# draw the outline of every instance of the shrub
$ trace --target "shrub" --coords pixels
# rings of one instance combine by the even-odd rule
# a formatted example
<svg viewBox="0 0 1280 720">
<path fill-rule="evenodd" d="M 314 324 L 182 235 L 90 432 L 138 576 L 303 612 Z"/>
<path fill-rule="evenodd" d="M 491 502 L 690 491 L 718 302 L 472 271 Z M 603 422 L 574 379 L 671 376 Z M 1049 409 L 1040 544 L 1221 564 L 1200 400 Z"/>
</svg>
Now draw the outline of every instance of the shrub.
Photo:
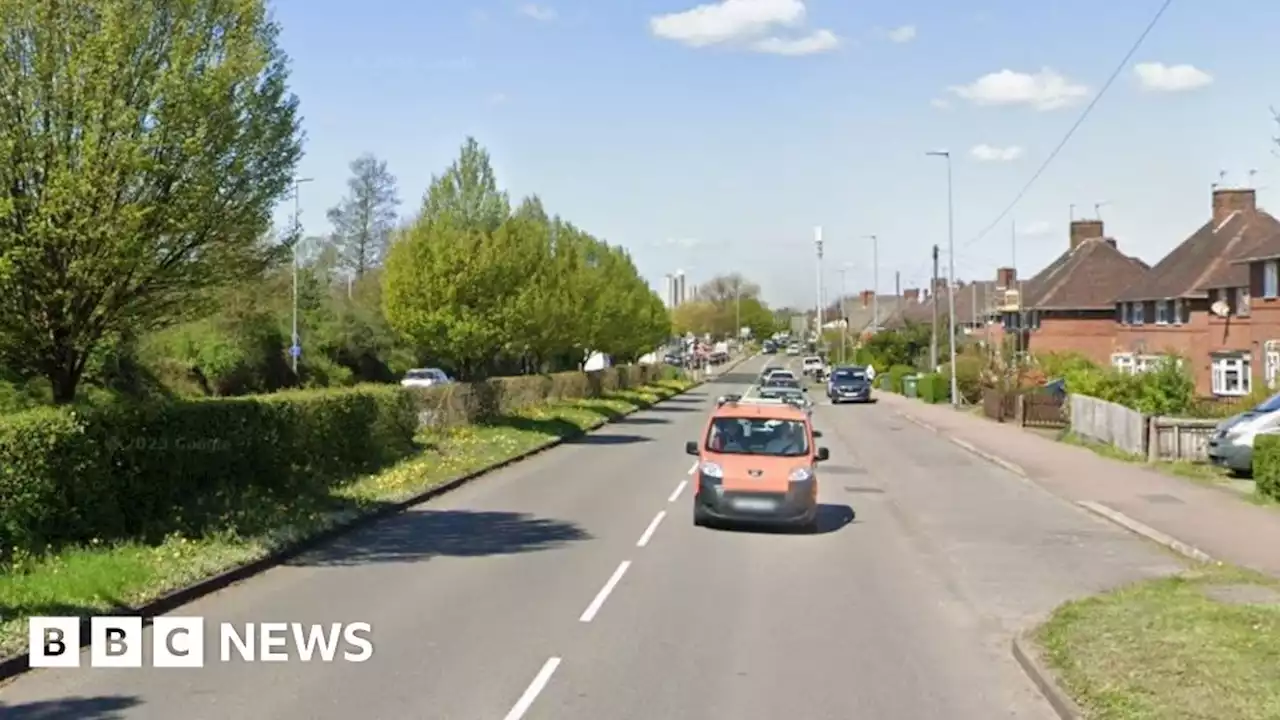
<svg viewBox="0 0 1280 720">
<path fill-rule="evenodd" d="M 1253 473 L 1257 494 L 1280 501 L 1280 436 L 1274 435 L 1257 435 L 1255 439 L 1252 457 Z"/>
<path fill-rule="evenodd" d="M 957 356 L 956 369 L 956 382 L 959 395 L 967 402 L 973 404 L 981 402 L 983 382 L 982 377 L 985 362 L 982 358 L 972 355 L 965 354 Z M 944 378 L 949 400 L 950 371 L 950 362 L 942 364 L 938 374 Z"/>
<path fill-rule="evenodd" d="M 889 389 L 893 392 L 900 394 L 904 392 L 903 382 L 903 378 L 916 372 L 913 367 L 905 365 L 894 365 L 889 370 L 888 375 L 890 379 Z"/>
<path fill-rule="evenodd" d="M 918 397 L 927 403 L 938 403 L 950 401 L 949 377 L 936 373 L 930 373 L 920 377 L 918 384 Z"/>
</svg>

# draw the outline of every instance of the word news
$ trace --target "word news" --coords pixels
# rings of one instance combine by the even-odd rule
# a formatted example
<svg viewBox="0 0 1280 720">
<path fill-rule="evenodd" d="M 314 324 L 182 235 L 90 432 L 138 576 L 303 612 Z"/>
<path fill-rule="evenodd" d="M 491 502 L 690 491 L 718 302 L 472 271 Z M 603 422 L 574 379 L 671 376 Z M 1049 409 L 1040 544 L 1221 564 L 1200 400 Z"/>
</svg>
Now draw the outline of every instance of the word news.
<svg viewBox="0 0 1280 720">
<path fill-rule="evenodd" d="M 372 659 L 374 651 L 371 624 L 362 622 L 321 624 L 289 622 L 231 623 L 216 623 L 218 662 L 345 662 L 358 663 Z M 150 666 L 162 668 L 197 668 L 206 666 L 206 622 L 202 616 L 161 616 L 153 619 L 150 635 Z M 144 668 L 145 633 L 142 617 L 95 616 L 90 619 L 90 667 L 115 668 Z M 81 619 L 76 617 L 31 617 L 29 621 L 29 665 L 34 668 L 81 667 Z"/>
</svg>

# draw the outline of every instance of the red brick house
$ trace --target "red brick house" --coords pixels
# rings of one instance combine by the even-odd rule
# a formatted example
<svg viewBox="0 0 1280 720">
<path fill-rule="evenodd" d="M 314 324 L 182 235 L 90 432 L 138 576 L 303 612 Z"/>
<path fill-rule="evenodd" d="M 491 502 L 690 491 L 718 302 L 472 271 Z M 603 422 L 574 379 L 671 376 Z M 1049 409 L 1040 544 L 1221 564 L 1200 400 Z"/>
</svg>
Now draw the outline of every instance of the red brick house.
<svg viewBox="0 0 1280 720">
<path fill-rule="evenodd" d="M 1189 361 L 1198 394 L 1239 397 L 1251 393 L 1254 362 L 1260 350 L 1254 340 L 1249 259 L 1252 249 L 1263 247 L 1271 236 L 1280 231 L 1280 222 L 1256 206 L 1256 192 L 1251 189 L 1214 189 L 1211 218 L 1158 263 L 1137 283 L 1116 297 L 1114 309 L 1117 328 L 1115 350 L 1110 360 L 1113 367 L 1140 372 L 1161 356 L 1178 355 Z M 1255 262 L 1262 274 L 1266 259 Z"/>
<path fill-rule="evenodd" d="M 1021 313 L 1009 310 L 1006 302 L 1002 322 L 1005 335 L 1017 332 L 1022 317 L 1023 348 L 1033 353 L 1078 352 L 1101 364 L 1110 365 L 1116 340 L 1116 297 L 1145 276 L 1150 268 L 1140 259 L 1126 255 L 1119 250 L 1115 239 L 1106 237 L 1102 220 L 1076 220 L 1069 225 L 1069 245 L 1066 251 L 1022 286 L 1021 293 Z"/>
</svg>

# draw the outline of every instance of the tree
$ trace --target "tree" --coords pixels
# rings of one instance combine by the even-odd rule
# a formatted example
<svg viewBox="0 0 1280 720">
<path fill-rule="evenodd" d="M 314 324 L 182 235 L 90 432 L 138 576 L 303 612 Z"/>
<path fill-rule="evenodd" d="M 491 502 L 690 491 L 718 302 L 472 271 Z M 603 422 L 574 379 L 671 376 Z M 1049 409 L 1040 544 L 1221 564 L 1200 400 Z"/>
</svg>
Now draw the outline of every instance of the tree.
<svg viewBox="0 0 1280 720">
<path fill-rule="evenodd" d="M 743 276 L 737 273 L 726 275 L 718 276 L 702 284 L 697 291 L 698 299 L 709 301 L 719 306 L 734 302 L 738 298 L 758 298 L 760 293 L 760 287 L 753 283 L 748 282 Z"/>
<path fill-rule="evenodd" d="M 448 215 L 453 216 L 456 226 L 490 233 L 495 231 L 510 215 L 509 195 L 499 189 L 488 152 L 472 137 L 468 137 L 462 146 L 459 157 L 442 175 L 434 176 L 425 196 L 421 214 L 425 220 L 436 220 Z"/>
<path fill-rule="evenodd" d="M 287 193 L 301 151 L 296 99 L 287 91 L 287 58 L 277 45 L 278 28 L 268 17 L 262 0 L 187 0 L 183 2 L 6 0 L 0 3 L 0 357 L 10 368 L 49 379 L 56 403 L 73 402 L 90 356 L 105 337 L 135 334 L 174 323 L 227 280 L 257 274 L 273 254 L 264 242 L 274 205 Z"/>
<path fill-rule="evenodd" d="M 347 271 L 357 279 L 362 278 L 369 269 L 380 265 L 396 225 L 399 201 L 395 177 L 389 171 L 385 162 L 370 154 L 364 154 L 350 164 L 351 177 L 348 181 L 348 194 L 339 204 L 328 211 L 327 216 L 334 227 L 333 239 Z"/>
</svg>

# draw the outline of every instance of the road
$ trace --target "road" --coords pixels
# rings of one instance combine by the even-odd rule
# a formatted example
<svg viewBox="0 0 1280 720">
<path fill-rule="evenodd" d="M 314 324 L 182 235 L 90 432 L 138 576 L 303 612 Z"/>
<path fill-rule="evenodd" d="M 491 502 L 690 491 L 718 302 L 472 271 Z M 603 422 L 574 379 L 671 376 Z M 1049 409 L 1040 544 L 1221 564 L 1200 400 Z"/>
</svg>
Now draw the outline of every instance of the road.
<svg viewBox="0 0 1280 720">
<path fill-rule="evenodd" d="M 821 468 L 822 528 L 812 535 L 706 530 L 692 526 L 686 440 L 696 438 L 716 395 L 742 389 L 764 365 L 756 358 L 721 380 L 506 470 L 181 610 L 213 621 L 371 622 L 376 653 L 367 663 L 211 664 L 201 669 L 67 669 L 34 671 L 0 690 L 0 712 L 5 718 L 306 720 L 357 717 L 367 720 L 595 720 L 841 718 L 982 720 L 1055 717 L 1008 654 L 1010 636 L 1064 601 L 1127 581 L 1178 570 L 1171 556 L 877 406 L 817 406 L 814 417 L 833 459 Z"/>
</svg>

